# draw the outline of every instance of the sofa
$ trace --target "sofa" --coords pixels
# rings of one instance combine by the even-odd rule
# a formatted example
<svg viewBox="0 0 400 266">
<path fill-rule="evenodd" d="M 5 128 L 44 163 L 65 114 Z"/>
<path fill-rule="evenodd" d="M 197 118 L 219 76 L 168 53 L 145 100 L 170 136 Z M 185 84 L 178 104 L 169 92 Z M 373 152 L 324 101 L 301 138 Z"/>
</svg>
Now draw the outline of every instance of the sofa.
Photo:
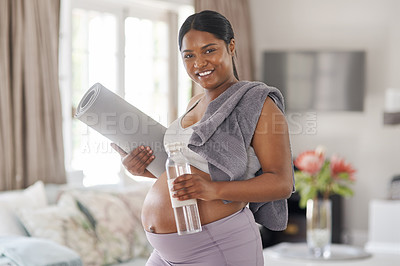
<svg viewBox="0 0 400 266">
<path fill-rule="evenodd" d="M 43 184 L 43 182 L 39 181 L 24 190 L 0 192 L 0 265 L 75 265 L 113 265 L 138 266 L 145 265 L 146 261 L 152 250 L 147 240 L 140 221 L 141 208 L 146 194 L 151 186 L 152 182 L 141 182 L 127 187 L 117 186 L 104 186 L 87 188 L 68 185 Z"/>
</svg>

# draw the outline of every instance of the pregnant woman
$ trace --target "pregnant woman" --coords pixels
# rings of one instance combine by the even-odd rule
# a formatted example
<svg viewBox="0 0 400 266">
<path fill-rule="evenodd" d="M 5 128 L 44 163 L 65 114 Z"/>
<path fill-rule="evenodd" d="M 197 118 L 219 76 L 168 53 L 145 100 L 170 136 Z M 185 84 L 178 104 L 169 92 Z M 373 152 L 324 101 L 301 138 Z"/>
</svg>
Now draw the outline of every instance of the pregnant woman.
<svg viewBox="0 0 400 266">
<path fill-rule="evenodd" d="M 158 178 L 148 193 L 143 206 L 142 223 L 149 241 L 154 248 L 146 266 L 178 265 L 221 266 L 226 265 L 249 266 L 263 266 L 262 244 L 257 222 L 273 230 L 283 230 L 287 223 L 287 207 L 286 200 L 293 191 L 292 162 L 287 123 L 283 111 L 283 99 L 280 91 L 261 82 L 240 81 L 235 66 L 235 42 L 234 35 L 230 22 L 222 15 L 213 11 L 203 11 L 189 16 L 181 27 L 179 34 L 179 48 L 184 66 L 190 78 L 204 89 L 203 93 L 193 97 L 190 101 L 186 112 L 169 126 L 164 137 L 164 144 L 180 141 L 185 144 L 184 154 L 190 162 L 192 173 L 181 176 L 176 179 L 172 188 L 173 194 L 178 200 L 197 199 L 202 227 L 202 232 L 182 236 L 177 233 L 165 172 Z M 140 146 L 128 154 L 116 145 L 112 143 L 113 148 L 119 152 L 124 166 L 134 175 L 156 178 L 145 168 L 155 159 L 150 147 Z"/>
</svg>

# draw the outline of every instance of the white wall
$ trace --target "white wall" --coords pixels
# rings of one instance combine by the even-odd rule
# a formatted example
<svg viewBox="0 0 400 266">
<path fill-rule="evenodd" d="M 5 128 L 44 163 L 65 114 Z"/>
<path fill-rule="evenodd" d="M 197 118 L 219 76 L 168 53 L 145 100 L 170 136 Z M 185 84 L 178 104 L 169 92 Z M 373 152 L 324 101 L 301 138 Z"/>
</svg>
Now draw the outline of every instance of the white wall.
<svg viewBox="0 0 400 266">
<path fill-rule="evenodd" d="M 252 18 L 253 38 L 255 45 L 254 57 L 257 71 L 256 78 L 262 80 L 262 51 L 270 49 L 287 49 L 364 50 L 367 54 L 365 108 L 364 112 L 316 112 L 316 134 L 307 134 L 305 125 L 306 115 L 302 115 L 303 131 L 296 124 L 290 123 L 292 132 L 291 139 L 294 156 L 307 149 L 312 149 L 321 144 L 327 147 L 327 154 L 337 153 L 345 157 L 358 170 L 354 197 L 346 200 L 344 204 L 345 211 L 344 226 L 351 243 L 362 245 L 366 241 L 368 226 L 368 204 L 372 198 L 386 198 L 388 194 L 388 186 L 391 178 L 396 174 L 400 174 L 400 126 L 383 126 L 384 91 L 389 87 L 400 87 L 400 15 L 400 1 L 390 0 L 250 0 L 250 7 Z M 298 124 L 299 117 L 294 118 Z"/>
</svg>

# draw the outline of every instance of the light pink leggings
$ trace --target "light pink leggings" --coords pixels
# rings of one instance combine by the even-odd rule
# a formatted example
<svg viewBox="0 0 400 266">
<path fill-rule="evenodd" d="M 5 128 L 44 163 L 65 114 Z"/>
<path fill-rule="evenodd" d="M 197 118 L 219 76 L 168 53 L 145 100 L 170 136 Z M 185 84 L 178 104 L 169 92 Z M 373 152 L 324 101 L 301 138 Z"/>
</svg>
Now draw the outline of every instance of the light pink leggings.
<svg viewBox="0 0 400 266">
<path fill-rule="evenodd" d="M 146 232 L 148 240 L 154 249 L 146 265 L 147 266 L 184 265 L 199 266 L 222 266 L 226 265 L 233 266 L 264 266 L 261 239 L 258 227 L 251 212 L 247 207 L 242 210 L 220 220 L 202 226 L 202 232 L 181 236 L 176 233 L 168 234 L 157 234 Z"/>
</svg>

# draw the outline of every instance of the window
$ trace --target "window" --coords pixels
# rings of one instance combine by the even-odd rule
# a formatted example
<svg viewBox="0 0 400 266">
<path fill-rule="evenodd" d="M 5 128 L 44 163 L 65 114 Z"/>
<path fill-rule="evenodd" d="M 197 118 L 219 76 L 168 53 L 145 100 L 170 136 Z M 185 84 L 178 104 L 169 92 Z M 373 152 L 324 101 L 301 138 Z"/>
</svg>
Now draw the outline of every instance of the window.
<svg viewBox="0 0 400 266">
<path fill-rule="evenodd" d="M 154 21 L 132 17 L 128 17 L 125 21 L 125 34 L 126 38 L 125 55 L 125 64 L 126 68 L 125 75 L 125 87 L 127 88 L 125 94 L 125 99 L 160 123 L 166 126 L 168 122 L 167 112 L 168 108 L 168 83 L 169 85 L 168 70 L 169 55 L 168 52 L 168 26 L 166 22 L 160 21 Z"/>
<path fill-rule="evenodd" d="M 175 119 L 177 114 L 185 109 L 191 93 L 191 84 L 178 58 L 177 38 L 178 24 L 180 17 L 187 17 L 193 10 L 192 6 L 182 5 L 172 8 L 165 5 L 148 7 L 134 1 L 130 4 L 121 1 L 103 1 L 99 4 L 91 0 L 77 1 L 71 1 L 71 5 L 64 14 L 70 14 L 70 28 L 63 26 L 61 32 L 60 48 L 64 47 L 64 54 L 60 56 L 60 62 L 70 62 L 70 68 L 60 65 L 60 86 L 62 90 L 64 110 L 64 130 L 67 171 L 82 171 L 84 176 L 83 182 L 85 186 L 101 184 L 120 183 L 120 177 L 128 173 L 121 167 L 119 155 L 109 146 L 110 141 L 78 120 L 71 118 L 70 110 L 75 108 L 83 95 L 94 83 L 99 82 L 109 89 L 115 92 L 132 104 L 162 124 L 166 126 Z"/>
</svg>

